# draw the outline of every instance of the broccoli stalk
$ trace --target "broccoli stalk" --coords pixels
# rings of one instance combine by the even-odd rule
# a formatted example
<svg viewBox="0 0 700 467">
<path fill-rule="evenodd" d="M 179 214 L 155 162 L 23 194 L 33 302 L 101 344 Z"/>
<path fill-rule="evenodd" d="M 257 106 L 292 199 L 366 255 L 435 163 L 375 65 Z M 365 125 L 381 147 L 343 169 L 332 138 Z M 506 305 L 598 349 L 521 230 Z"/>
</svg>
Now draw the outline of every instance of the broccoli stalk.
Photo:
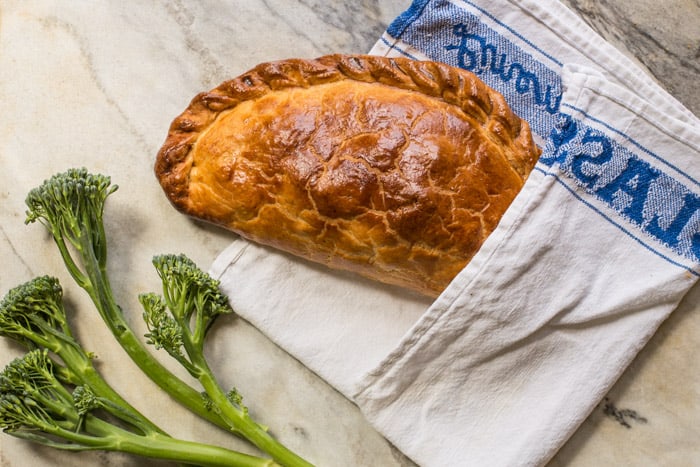
<svg viewBox="0 0 700 467">
<path fill-rule="evenodd" d="M 40 186 L 30 191 L 27 197 L 27 223 L 38 221 L 46 227 L 52 236 L 72 277 L 90 296 L 102 318 L 117 340 L 141 370 L 174 399 L 201 417 L 248 440 L 272 457 L 278 463 L 289 467 L 311 465 L 276 440 L 260 425 L 251 420 L 234 391 L 227 397 L 219 387 L 203 356 L 204 337 L 217 315 L 231 311 L 225 299 L 211 283 L 199 284 L 192 278 L 170 285 L 165 285 L 170 305 L 177 307 L 181 317 L 174 321 L 164 320 L 163 326 L 151 324 L 150 340 L 156 342 L 156 332 L 174 334 L 170 339 L 161 339 L 163 343 L 174 341 L 176 335 L 182 336 L 182 345 L 189 358 L 176 357 L 201 383 L 207 394 L 206 398 L 160 363 L 146 348 L 130 327 L 114 297 L 107 272 L 107 244 L 103 220 L 103 214 L 106 200 L 116 189 L 108 176 L 91 174 L 84 169 L 70 169 L 48 179 Z M 175 291 L 182 286 L 194 287 L 198 292 Z M 191 333 L 185 324 L 192 317 L 196 322 Z M 168 280 L 176 275 L 162 270 L 161 275 Z M 203 279 L 195 274 L 197 280 Z"/>
<path fill-rule="evenodd" d="M 163 283 L 163 297 L 152 293 L 140 294 L 139 299 L 144 309 L 144 319 L 149 330 L 147 342 L 165 350 L 189 371 L 191 375 L 199 381 L 222 419 L 228 423 L 231 431 L 247 439 L 283 465 L 311 466 L 269 435 L 266 429 L 253 420 L 242 402 L 242 398 L 235 389 L 227 393 L 219 385 L 204 355 L 205 338 L 214 321 L 221 315 L 232 313 L 228 300 L 219 290 L 219 283 L 200 269 L 186 255 L 160 255 L 153 258 L 154 266 Z"/>
<path fill-rule="evenodd" d="M 74 451 L 100 450 L 125 452 L 145 457 L 213 467 L 269 467 L 278 465 L 272 461 L 200 443 L 175 439 L 151 429 L 150 425 L 143 425 L 140 419 L 133 419 L 128 412 L 122 413 L 113 407 L 114 402 L 99 397 L 87 386 L 78 386 L 71 392 L 65 382 L 61 381 L 59 367 L 48 355 L 48 349 L 36 349 L 10 363 L 0 375 L 0 427 L 6 433 L 55 448 Z M 123 425 L 131 426 L 135 432 L 118 425 L 102 415 L 101 409 L 119 418 Z"/>
</svg>

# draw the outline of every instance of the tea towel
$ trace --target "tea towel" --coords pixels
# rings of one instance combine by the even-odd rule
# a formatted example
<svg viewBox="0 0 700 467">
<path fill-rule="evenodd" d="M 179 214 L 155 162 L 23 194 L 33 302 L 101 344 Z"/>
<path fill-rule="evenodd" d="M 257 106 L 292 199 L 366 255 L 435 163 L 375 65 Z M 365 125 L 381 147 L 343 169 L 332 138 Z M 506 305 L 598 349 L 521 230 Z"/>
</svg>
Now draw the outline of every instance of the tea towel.
<svg viewBox="0 0 700 467">
<path fill-rule="evenodd" d="M 700 275 L 700 121 L 639 69 L 557 1 L 417 0 L 391 24 L 371 53 L 437 60 L 470 70 L 503 94 L 516 112 L 530 122 L 543 154 L 521 192 L 472 261 L 435 301 L 327 269 L 238 239 L 216 259 L 210 271 L 220 279 L 237 312 L 356 403 L 374 426 L 405 454 L 421 466 L 535 466 L 545 464 L 579 426 Z"/>
</svg>

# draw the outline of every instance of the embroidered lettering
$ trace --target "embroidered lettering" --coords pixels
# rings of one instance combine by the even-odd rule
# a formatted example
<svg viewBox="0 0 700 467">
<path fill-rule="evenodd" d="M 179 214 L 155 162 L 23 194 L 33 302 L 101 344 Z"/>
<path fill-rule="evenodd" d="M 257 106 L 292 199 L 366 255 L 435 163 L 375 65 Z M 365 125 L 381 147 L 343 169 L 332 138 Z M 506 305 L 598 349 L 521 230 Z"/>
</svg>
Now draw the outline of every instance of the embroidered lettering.
<svg viewBox="0 0 700 467">
<path fill-rule="evenodd" d="M 454 26 L 453 33 L 460 38 L 459 43 L 445 46 L 446 51 L 457 51 L 457 65 L 478 75 L 488 73 L 496 76 L 505 83 L 510 83 L 517 94 L 532 96 L 533 104 L 552 114 L 558 111 L 562 96 L 561 92 L 550 84 L 544 85 L 537 74 L 529 69 L 522 63 L 510 59 L 507 53 L 499 50 L 499 45 L 487 41 L 486 37 L 472 32 L 466 24 L 461 23 Z"/>
<path fill-rule="evenodd" d="M 700 209 L 697 209 L 690 218 L 687 223 L 681 231 L 676 239 L 679 250 L 684 256 L 689 257 L 700 258 Z"/>
<path fill-rule="evenodd" d="M 548 165 L 558 164 L 561 171 L 576 182 L 580 186 L 644 232 L 686 258 L 697 261 L 700 257 L 700 197 L 676 180 L 658 169 L 609 138 L 605 134 L 567 116 L 562 115 L 558 119 L 540 161 Z"/>
<path fill-rule="evenodd" d="M 608 185 L 595 192 L 598 197 L 610 204 L 614 204 L 614 200 L 623 197 L 627 200 L 625 207 L 618 211 L 636 224 L 644 228 L 647 226 L 643 225 L 643 212 L 649 190 L 651 185 L 658 175 L 655 171 L 652 171 L 649 165 L 635 157 L 629 157 L 624 171 Z"/>
</svg>

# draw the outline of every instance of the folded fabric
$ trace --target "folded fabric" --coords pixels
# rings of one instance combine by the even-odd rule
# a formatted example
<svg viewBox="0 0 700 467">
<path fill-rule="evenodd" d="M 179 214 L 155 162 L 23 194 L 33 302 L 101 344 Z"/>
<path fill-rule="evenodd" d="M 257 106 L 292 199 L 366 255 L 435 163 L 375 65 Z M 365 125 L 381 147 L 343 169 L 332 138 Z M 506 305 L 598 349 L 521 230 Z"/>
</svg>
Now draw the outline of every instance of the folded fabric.
<svg viewBox="0 0 700 467">
<path fill-rule="evenodd" d="M 420 466 L 532 466 L 546 463 L 586 417 L 700 275 L 700 125 L 699 120 L 557 1 L 419 1 L 393 22 L 371 53 L 438 60 L 471 70 L 503 94 L 520 115 L 529 120 L 544 150 L 537 166 L 497 228 L 471 262 L 436 301 L 330 270 L 239 239 L 218 257 L 211 268 L 238 313 L 356 403 L 376 428 Z"/>
<path fill-rule="evenodd" d="M 595 76 L 569 72 L 565 66 L 563 107 L 571 111 L 560 115 L 538 167 L 496 231 L 475 258 L 425 314 L 400 346 L 365 378 L 355 399 L 375 426 L 420 465 L 451 466 L 463 465 L 494 466 L 543 465 L 578 427 L 698 277 L 700 203 L 696 185 L 693 192 L 678 181 L 689 174 L 657 172 L 648 159 L 626 147 L 654 147 L 625 135 L 619 142 L 608 138 L 609 124 L 596 110 L 603 110 L 612 121 L 627 119 L 630 110 L 617 104 L 623 91 Z M 697 141 L 694 149 L 678 141 L 674 150 L 699 157 Z M 647 138 L 663 138 L 665 129 L 645 126 Z"/>
<path fill-rule="evenodd" d="M 266 334 L 269 338 L 323 378 L 348 398 L 352 398 L 358 380 L 366 373 L 377 366 L 394 348 L 403 336 L 420 317 L 430 305 L 431 300 L 422 296 L 380 284 L 346 273 L 329 269 L 285 254 L 279 251 L 238 238 L 217 257 L 210 270 L 211 274 L 221 280 L 221 287 L 229 295 L 232 306 L 237 313 Z"/>
</svg>

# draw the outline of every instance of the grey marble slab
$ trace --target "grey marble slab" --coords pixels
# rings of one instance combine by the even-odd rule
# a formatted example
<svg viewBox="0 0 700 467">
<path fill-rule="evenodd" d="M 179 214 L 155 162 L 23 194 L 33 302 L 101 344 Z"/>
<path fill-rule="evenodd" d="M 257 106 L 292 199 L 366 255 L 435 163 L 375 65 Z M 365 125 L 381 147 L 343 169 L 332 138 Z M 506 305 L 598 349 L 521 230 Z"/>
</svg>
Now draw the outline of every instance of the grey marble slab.
<svg viewBox="0 0 700 467">
<path fill-rule="evenodd" d="M 367 52 L 390 21 L 408 6 L 408 0 L 363 0 L 355 2 L 308 0 L 223 1 L 165 0 L 147 2 L 0 0 L 0 205 L 0 293 L 36 275 L 50 273 L 70 284 L 51 242 L 37 225 L 24 226 L 24 198 L 28 190 L 54 173 L 76 165 L 109 174 L 120 188 L 111 198 L 106 217 L 111 255 L 110 272 L 118 279 L 116 296 L 126 309 L 139 309 L 135 294 L 158 287 L 149 263 L 152 255 L 167 252 L 183 252 L 204 267 L 232 240 L 229 234 L 177 215 L 164 199 L 152 174 L 152 163 L 170 122 L 194 95 L 263 61 L 294 56 L 311 57 L 333 52 Z M 614 465 L 699 465 L 700 377 L 696 357 L 700 352 L 700 287 L 696 286 L 580 429 L 550 464 L 555 467 Z M 366 422 L 356 407 L 246 323 L 236 320 L 229 330 L 240 344 L 240 353 L 213 359 L 224 383 L 238 386 L 257 417 L 269 423 L 279 438 L 324 466 L 408 466 L 413 465 Z M 700 3 L 696 0 L 632 0 L 606 1 L 564 0 L 598 32 L 644 66 L 671 93 L 696 114 L 700 113 Z M 74 288 L 66 292 L 79 320 L 79 338 L 99 355 L 100 366 L 113 384 L 157 422 L 170 427 L 173 434 L 248 450 L 246 445 L 198 421 L 165 399 L 123 356 L 90 308 L 84 296 Z M 99 453 L 73 454 L 37 447 L 4 435 L 0 436 L 0 466 L 9 467 L 96 465 L 128 466 L 161 465 L 125 456 Z M 1 341 L 0 365 L 18 355 L 19 349 Z M 215 343 L 210 354 L 218 355 Z"/>
</svg>

